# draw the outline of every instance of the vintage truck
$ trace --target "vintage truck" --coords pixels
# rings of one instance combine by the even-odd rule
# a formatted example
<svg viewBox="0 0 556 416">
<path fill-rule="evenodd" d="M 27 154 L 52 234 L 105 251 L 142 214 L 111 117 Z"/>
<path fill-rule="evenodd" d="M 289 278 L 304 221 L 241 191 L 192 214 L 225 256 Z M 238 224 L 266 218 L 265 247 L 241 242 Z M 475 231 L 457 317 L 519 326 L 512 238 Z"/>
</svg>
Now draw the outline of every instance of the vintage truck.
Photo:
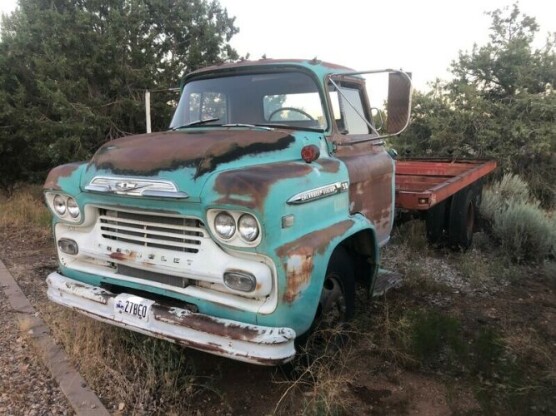
<svg viewBox="0 0 556 416">
<path fill-rule="evenodd" d="M 44 185 L 45 198 L 53 214 L 53 230 L 60 268 L 47 277 L 49 299 L 99 320 L 207 352 L 257 364 L 271 365 L 289 362 L 296 353 L 294 341 L 320 323 L 331 325 L 346 322 L 353 316 L 356 285 L 361 284 L 372 292 L 379 273 L 381 247 L 388 242 L 397 209 L 425 212 L 430 240 L 446 239 L 465 248 L 470 242 L 480 179 L 495 167 L 493 161 L 395 161 L 394 153 L 385 148 L 385 138 L 407 127 L 410 109 L 410 78 L 401 71 L 385 70 L 390 74 L 386 131 L 383 135 L 373 121 L 362 72 L 316 60 L 262 60 L 215 66 L 192 72 L 183 79 L 180 98 L 169 131 L 125 137 L 105 143 L 88 162 L 68 164 L 52 169 Z"/>
</svg>

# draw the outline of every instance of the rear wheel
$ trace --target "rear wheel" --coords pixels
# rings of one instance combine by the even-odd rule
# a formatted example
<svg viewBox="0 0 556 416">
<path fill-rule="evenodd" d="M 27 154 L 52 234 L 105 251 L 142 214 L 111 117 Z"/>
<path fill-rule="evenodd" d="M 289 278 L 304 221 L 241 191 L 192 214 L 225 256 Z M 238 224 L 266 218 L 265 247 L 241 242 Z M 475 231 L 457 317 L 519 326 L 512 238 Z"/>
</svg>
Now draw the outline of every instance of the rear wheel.
<svg viewBox="0 0 556 416">
<path fill-rule="evenodd" d="M 475 201 L 476 193 L 472 188 L 468 187 L 461 190 L 452 197 L 452 201 L 450 209 L 450 213 L 448 233 L 449 242 L 452 247 L 465 250 L 471 246 L 475 222 L 475 210 L 476 206 Z"/>
<path fill-rule="evenodd" d="M 426 227 L 427 239 L 429 243 L 435 245 L 441 243 L 445 235 L 447 221 L 446 218 L 447 206 L 447 202 L 448 201 L 444 200 L 426 211 L 426 219 L 425 217 Z"/>
</svg>

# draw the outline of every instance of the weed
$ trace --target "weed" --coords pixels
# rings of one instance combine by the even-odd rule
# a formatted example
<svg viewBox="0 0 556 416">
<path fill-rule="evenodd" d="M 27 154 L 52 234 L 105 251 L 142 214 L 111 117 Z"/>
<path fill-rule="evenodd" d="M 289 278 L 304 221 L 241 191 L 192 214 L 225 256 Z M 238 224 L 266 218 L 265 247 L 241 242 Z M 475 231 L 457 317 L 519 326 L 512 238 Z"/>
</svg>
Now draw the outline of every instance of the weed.
<svg viewBox="0 0 556 416">
<path fill-rule="evenodd" d="M 275 406 L 274 413 L 288 413 L 286 402 L 301 397 L 302 408 L 300 413 L 307 416 L 328 415 L 338 415 L 349 414 L 350 400 L 346 395 L 346 386 L 356 377 L 358 369 L 353 367 L 355 350 L 351 348 L 353 344 L 349 343 L 342 348 L 328 348 L 319 351 L 321 355 L 315 356 L 312 350 L 301 350 L 296 359 L 291 374 L 295 376 L 292 380 L 276 382 L 288 386 Z M 341 335 L 347 335 L 343 330 Z"/>
<path fill-rule="evenodd" d="M 117 403 L 124 402 L 127 408 L 137 412 L 165 414 L 171 412 L 182 414 L 188 412 L 193 397 L 206 394 L 214 394 L 220 397 L 220 392 L 214 388 L 214 384 L 212 378 L 199 376 L 193 360 L 189 359 L 185 349 L 177 345 L 130 331 L 103 324 L 85 317 L 76 316 L 70 311 L 62 310 L 55 305 L 51 305 L 49 323 L 55 332 L 56 338 L 64 344 L 66 350 L 74 357 L 87 357 L 79 360 L 79 369 L 93 387 L 105 391 L 109 390 L 112 395 L 111 399 Z"/>
<path fill-rule="evenodd" d="M 418 220 L 412 220 L 402 224 L 396 228 L 393 237 L 393 239 L 410 249 L 411 252 L 418 255 L 429 250 L 426 237 L 425 222 Z"/>
<path fill-rule="evenodd" d="M 45 229 L 49 226 L 51 217 L 49 212 L 42 199 L 42 194 L 39 186 L 33 186 L 29 185 L 18 189 L 11 197 L 0 200 L 0 227 L 12 226 L 19 227 L 29 225 L 34 225 Z"/>
<path fill-rule="evenodd" d="M 452 363 L 463 354 L 465 349 L 463 340 L 461 336 L 461 329 L 460 324 L 457 319 L 431 310 L 418 310 L 409 312 L 410 327 L 411 328 L 409 349 L 419 362 L 427 366 L 433 366 L 445 363 Z"/>
</svg>

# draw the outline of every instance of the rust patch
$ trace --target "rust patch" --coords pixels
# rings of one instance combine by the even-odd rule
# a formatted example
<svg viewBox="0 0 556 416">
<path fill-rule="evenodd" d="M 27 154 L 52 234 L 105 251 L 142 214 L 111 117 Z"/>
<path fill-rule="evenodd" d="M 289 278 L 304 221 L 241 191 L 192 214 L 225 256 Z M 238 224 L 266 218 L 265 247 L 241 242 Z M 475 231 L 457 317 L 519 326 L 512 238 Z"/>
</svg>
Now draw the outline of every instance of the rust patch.
<svg viewBox="0 0 556 416">
<path fill-rule="evenodd" d="M 345 220 L 325 229 L 310 233 L 292 242 L 279 247 L 276 252 L 278 256 L 285 259 L 284 266 L 286 273 L 286 287 L 283 296 L 283 300 L 288 303 L 293 302 L 297 297 L 303 288 L 308 285 L 314 268 L 313 258 L 316 253 L 322 254 L 325 250 L 332 239 L 345 233 L 353 224 L 353 220 Z"/>
<path fill-rule="evenodd" d="M 133 260 L 136 258 L 137 253 L 132 251 L 130 253 L 114 252 L 110 253 L 109 257 L 112 259 L 118 260 L 122 261 Z"/>
<path fill-rule="evenodd" d="M 181 315 L 165 307 L 159 306 L 155 304 L 152 308 L 156 319 L 185 327 L 199 331 L 236 340 L 249 341 L 260 335 L 259 331 L 246 325 L 245 326 L 234 324 L 224 325 L 213 318 L 209 316 L 197 314 L 191 314 Z"/>
<path fill-rule="evenodd" d="M 332 239 L 342 235 L 353 226 L 354 221 L 350 219 L 335 224 L 325 229 L 312 232 L 303 236 L 297 240 L 286 244 L 278 248 L 276 252 L 279 257 L 286 257 L 299 252 L 303 253 L 306 248 L 310 248 L 315 253 L 322 254 L 325 250 Z"/>
<path fill-rule="evenodd" d="M 313 269 L 313 259 L 312 250 L 308 248 L 299 251 L 301 252 L 290 256 L 284 265 L 286 270 L 287 278 L 287 285 L 286 290 L 283 296 L 283 300 L 288 303 L 292 303 L 296 298 L 302 289 L 308 285 Z"/>
<path fill-rule="evenodd" d="M 215 191 L 223 196 L 215 202 L 221 204 L 237 204 L 245 206 L 252 209 L 262 209 L 270 188 L 275 183 L 281 180 L 289 178 L 305 176 L 312 172 L 312 167 L 305 163 L 286 162 L 288 163 L 278 163 L 254 166 L 239 170 L 225 171 L 218 176 L 215 183 Z"/>
<path fill-rule="evenodd" d="M 321 166 L 321 168 L 322 172 L 331 173 L 338 173 L 340 168 L 340 163 L 338 160 L 334 159 L 320 159 L 322 160 L 318 160 L 318 162 Z"/>
<path fill-rule="evenodd" d="M 107 143 L 99 149 L 90 162 L 90 166 L 94 166 L 98 169 L 108 169 L 117 174 L 143 175 L 148 176 L 155 175 L 162 170 L 173 170 L 185 167 L 192 167 L 196 168 L 195 178 L 215 170 L 218 165 L 239 159 L 244 156 L 282 150 L 287 148 L 296 140 L 291 135 L 279 130 L 269 131 L 241 130 L 222 129 L 209 132 L 166 132 L 124 137 Z"/>
<path fill-rule="evenodd" d="M 61 189 L 58 183 L 59 178 L 68 177 L 84 162 L 74 162 L 72 163 L 66 164 L 59 166 L 55 168 L 50 171 L 43 186 L 43 189 L 48 190 L 61 190 Z"/>
<path fill-rule="evenodd" d="M 338 156 L 346 165 L 349 173 L 350 181 L 349 195 L 350 199 L 350 210 L 351 214 L 359 212 L 372 221 L 375 226 L 378 241 L 382 241 L 387 238 L 391 230 L 391 218 L 393 214 L 393 197 L 392 193 L 393 181 L 393 169 L 391 157 L 381 148 L 374 148 L 370 146 L 362 146 L 358 149 L 347 146 L 339 149 Z"/>
</svg>

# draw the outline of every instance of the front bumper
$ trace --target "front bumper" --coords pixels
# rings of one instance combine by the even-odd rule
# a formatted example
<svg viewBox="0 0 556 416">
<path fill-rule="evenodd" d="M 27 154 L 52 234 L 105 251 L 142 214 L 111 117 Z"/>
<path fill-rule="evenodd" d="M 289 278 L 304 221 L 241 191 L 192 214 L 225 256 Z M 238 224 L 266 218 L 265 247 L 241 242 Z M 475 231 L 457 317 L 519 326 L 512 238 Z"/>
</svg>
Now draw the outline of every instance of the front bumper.
<svg viewBox="0 0 556 416">
<path fill-rule="evenodd" d="M 73 309 L 95 319 L 179 344 L 188 347 L 241 361 L 263 365 L 277 365 L 290 361 L 295 355 L 294 339 L 295 333 L 294 329 L 282 327 L 279 328 L 245 324 L 241 322 L 217 318 L 183 309 L 169 306 L 144 298 L 127 294 L 115 294 L 101 288 L 75 281 L 55 272 L 47 277 L 49 299 L 59 304 Z M 135 304 L 142 305 L 139 314 L 135 316 L 124 313 L 121 304 L 127 299 L 131 299 Z"/>
</svg>

